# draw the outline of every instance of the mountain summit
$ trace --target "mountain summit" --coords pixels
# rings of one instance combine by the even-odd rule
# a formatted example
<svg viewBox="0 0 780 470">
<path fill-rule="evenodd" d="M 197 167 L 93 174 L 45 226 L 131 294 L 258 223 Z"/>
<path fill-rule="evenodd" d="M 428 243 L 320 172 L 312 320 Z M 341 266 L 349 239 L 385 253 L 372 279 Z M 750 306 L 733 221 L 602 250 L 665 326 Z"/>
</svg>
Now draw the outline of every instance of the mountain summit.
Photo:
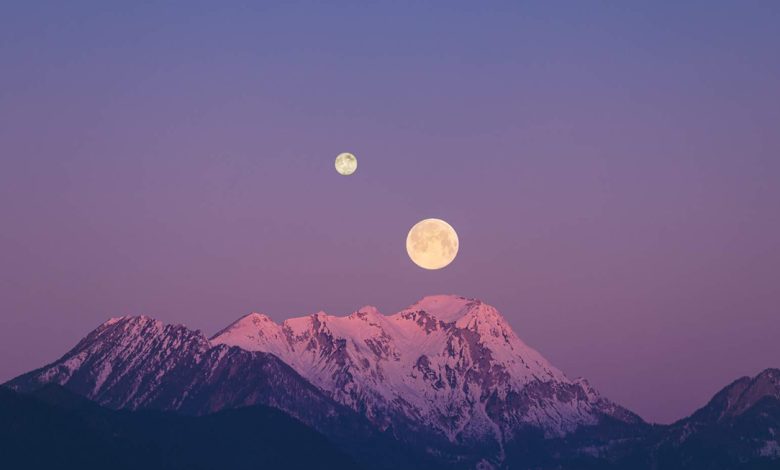
<svg viewBox="0 0 780 470">
<path fill-rule="evenodd" d="M 580 426 L 596 424 L 602 416 L 638 423 L 638 417 L 601 397 L 584 381 L 572 381 L 518 337 L 496 309 L 478 300 L 455 296 L 429 296 L 397 313 L 385 316 L 370 306 L 343 317 L 320 313 L 276 323 L 266 316 L 253 314 L 243 317 L 211 338 L 211 344 L 236 346 L 246 350 L 270 353 L 282 359 L 301 375 L 337 401 L 365 415 L 382 429 L 391 429 L 399 436 L 411 429 L 424 429 L 459 444 L 491 441 L 499 444 L 511 438 L 517 429 L 529 426 L 541 429 L 549 436 L 562 436 Z"/>
</svg>

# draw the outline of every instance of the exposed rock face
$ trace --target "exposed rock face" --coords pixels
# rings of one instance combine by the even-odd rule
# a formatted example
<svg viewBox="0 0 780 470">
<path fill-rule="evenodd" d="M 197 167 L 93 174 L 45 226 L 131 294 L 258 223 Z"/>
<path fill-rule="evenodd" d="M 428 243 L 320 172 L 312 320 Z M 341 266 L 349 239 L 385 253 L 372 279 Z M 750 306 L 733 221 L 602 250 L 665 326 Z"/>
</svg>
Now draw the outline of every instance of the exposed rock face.
<svg viewBox="0 0 780 470">
<path fill-rule="evenodd" d="M 717 421 L 740 415 L 757 404 L 761 400 L 768 397 L 780 400 L 780 369 L 767 369 L 754 377 L 743 377 L 735 381 L 715 395 L 708 405 L 696 412 L 690 419 L 698 421 Z"/>
<path fill-rule="evenodd" d="M 110 408 L 171 410 L 200 415 L 220 410 L 260 404 L 280 409 L 338 441 L 358 440 L 356 436 L 369 440 L 378 435 L 370 423 L 353 411 L 337 403 L 298 374 L 276 356 L 261 352 L 252 352 L 225 345 L 211 345 L 204 335 L 179 325 L 167 325 L 145 316 L 112 319 L 99 326 L 59 360 L 54 363 L 16 378 L 7 384 L 11 388 L 22 392 L 34 390 L 46 384 L 57 384 Z"/>
<path fill-rule="evenodd" d="M 667 427 L 662 427 L 635 449 L 634 456 L 643 454 L 644 458 L 635 459 L 651 468 L 678 469 L 708 469 L 721 470 L 737 468 L 768 469 L 780 468 L 780 369 L 767 369 L 754 377 L 742 377 L 724 388 L 713 397 L 709 403 L 691 415 Z"/>
<path fill-rule="evenodd" d="M 603 415 L 630 422 L 641 422 L 637 416 L 599 396 L 584 380 L 571 380 L 518 338 L 496 309 L 477 300 L 453 296 L 432 296 L 394 315 L 384 316 L 372 307 L 365 307 L 347 317 L 335 317 L 321 313 L 287 320 L 280 325 L 260 313 L 247 315 L 213 337 L 211 343 L 237 346 L 247 350 L 268 352 L 278 356 L 311 382 L 327 392 L 336 400 L 364 414 L 381 428 L 392 428 L 398 436 L 414 426 L 438 433 L 451 442 L 466 444 L 489 441 L 499 444 L 512 437 L 516 429 L 530 426 L 541 429 L 549 436 L 562 436 L 582 425 L 594 425 Z"/>
</svg>

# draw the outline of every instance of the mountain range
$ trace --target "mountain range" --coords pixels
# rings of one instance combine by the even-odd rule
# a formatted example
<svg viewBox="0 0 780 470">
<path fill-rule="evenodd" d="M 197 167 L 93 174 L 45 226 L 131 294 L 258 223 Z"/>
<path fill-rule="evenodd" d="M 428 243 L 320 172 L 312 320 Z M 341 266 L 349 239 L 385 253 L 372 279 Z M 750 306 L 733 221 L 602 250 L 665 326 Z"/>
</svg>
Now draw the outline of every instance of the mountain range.
<svg viewBox="0 0 780 470">
<path fill-rule="evenodd" d="M 59 360 L 5 383 L 14 400 L 26 399 L 54 386 L 89 400 L 104 413 L 159 413 L 196 422 L 211 417 L 274 410 L 333 444 L 333 459 L 342 453 L 364 468 L 406 469 L 467 468 L 638 468 L 761 468 L 780 468 L 780 447 L 775 433 L 780 429 L 780 372 L 771 368 L 753 379 L 742 378 L 721 391 L 710 403 L 690 417 L 668 426 L 649 425 L 635 414 L 599 394 L 585 379 L 570 379 L 520 339 L 496 309 L 478 300 L 455 296 L 430 296 L 393 315 L 384 315 L 368 305 L 343 318 L 319 313 L 278 323 L 257 312 L 242 317 L 210 338 L 180 325 L 168 325 L 143 315 L 112 318 L 95 329 Z M 267 420 L 258 420 L 257 429 L 269 427 Z M 56 409 L 60 403 L 43 403 Z"/>
</svg>

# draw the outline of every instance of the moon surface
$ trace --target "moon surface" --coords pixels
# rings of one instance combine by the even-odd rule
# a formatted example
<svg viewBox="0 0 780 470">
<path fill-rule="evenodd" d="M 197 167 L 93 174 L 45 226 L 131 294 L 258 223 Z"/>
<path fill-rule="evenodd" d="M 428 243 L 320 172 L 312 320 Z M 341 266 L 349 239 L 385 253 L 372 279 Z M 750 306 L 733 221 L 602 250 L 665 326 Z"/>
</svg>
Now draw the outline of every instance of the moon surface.
<svg viewBox="0 0 780 470">
<path fill-rule="evenodd" d="M 340 174 L 345 176 L 353 174 L 357 168 L 357 158 L 353 154 L 346 152 L 340 154 L 336 157 L 335 164 L 336 171 Z"/>
<path fill-rule="evenodd" d="M 411 260 L 420 267 L 429 270 L 435 270 L 443 268 L 450 264 L 455 258 L 458 252 L 459 244 L 457 233 L 451 225 L 440 219 L 430 218 L 421 221 L 414 225 L 409 232 L 406 241 L 406 249 Z"/>
</svg>

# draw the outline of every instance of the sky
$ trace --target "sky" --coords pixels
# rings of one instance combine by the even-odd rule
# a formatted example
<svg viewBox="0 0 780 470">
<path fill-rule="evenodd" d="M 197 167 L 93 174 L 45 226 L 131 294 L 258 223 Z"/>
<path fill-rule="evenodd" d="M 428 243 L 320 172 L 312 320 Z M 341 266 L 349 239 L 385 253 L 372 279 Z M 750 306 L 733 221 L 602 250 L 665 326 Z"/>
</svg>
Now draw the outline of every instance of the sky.
<svg viewBox="0 0 780 470">
<path fill-rule="evenodd" d="M 10 1 L 0 5 L 0 382 L 57 359 L 109 316 L 144 314 L 212 334 L 246 312 L 265 312 L 277 321 L 318 311 L 345 315 L 369 303 L 390 314 L 430 294 L 457 294 L 480 299 L 500 309 L 519 336 L 571 377 L 584 376 L 605 395 L 651 421 L 666 423 L 690 414 L 730 381 L 780 364 L 780 131 L 780 3 L 774 1 L 600 2 L 124 2 Z M 425 271 L 410 263 L 404 237 L 415 222 L 430 217 L 445 219 L 459 232 L 459 257 L 443 271 Z M 358 172 L 346 178 L 335 173 L 333 159 L 345 150 L 358 156 Z"/>
</svg>

